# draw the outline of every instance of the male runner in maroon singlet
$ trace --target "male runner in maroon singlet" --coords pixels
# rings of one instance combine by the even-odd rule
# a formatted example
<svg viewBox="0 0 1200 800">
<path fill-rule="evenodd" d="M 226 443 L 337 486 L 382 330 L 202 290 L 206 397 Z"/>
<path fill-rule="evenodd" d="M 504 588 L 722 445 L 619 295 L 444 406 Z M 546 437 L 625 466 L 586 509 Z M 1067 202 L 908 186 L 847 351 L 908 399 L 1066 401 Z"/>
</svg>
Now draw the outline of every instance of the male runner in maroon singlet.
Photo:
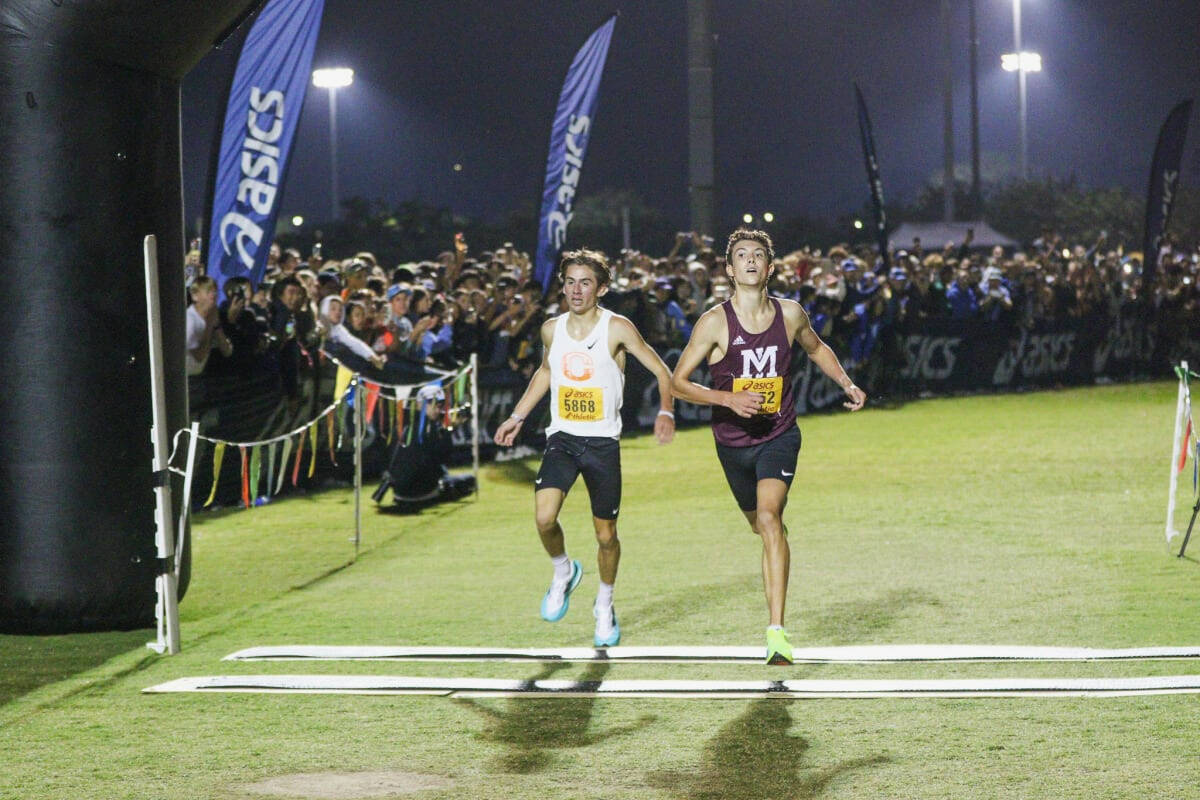
<svg viewBox="0 0 1200 800">
<path fill-rule="evenodd" d="M 729 237 L 726 254 L 726 272 L 735 288 L 734 296 L 700 316 L 672 375 L 672 390 L 679 399 L 713 406 L 712 425 L 718 456 L 736 501 L 763 544 L 762 570 L 769 617 L 766 660 L 768 664 L 792 664 L 792 650 L 783 626 L 791 553 L 781 517 L 795 470 L 800 446 L 790 371 L 791 345 L 798 341 L 813 362 L 843 389 L 850 401 L 843 404 L 852 411 L 862 408 L 867 396 L 847 375 L 835 354 L 816 334 L 803 307 L 793 301 L 768 297 L 767 288 L 774 267 L 772 242 L 765 232 L 738 228 Z M 692 382 L 688 376 L 707 359 L 712 376 L 712 389 Z"/>
</svg>

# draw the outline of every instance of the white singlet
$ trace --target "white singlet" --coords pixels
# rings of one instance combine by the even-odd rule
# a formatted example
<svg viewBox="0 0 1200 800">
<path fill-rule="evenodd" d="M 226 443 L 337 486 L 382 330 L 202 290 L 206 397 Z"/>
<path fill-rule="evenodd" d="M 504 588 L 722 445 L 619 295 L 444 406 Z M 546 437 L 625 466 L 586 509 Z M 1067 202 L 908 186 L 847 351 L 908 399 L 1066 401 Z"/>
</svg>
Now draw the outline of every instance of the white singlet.
<svg viewBox="0 0 1200 800">
<path fill-rule="evenodd" d="M 583 340 L 574 340 L 567 331 L 568 312 L 559 316 L 556 321 L 549 354 L 551 423 L 546 430 L 546 435 L 561 431 L 570 435 L 619 438 L 622 428 L 620 411 L 623 400 L 624 373 L 611 354 L 609 344 L 609 329 L 613 312 L 599 308 L 600 315 L 596 325 Z"/>
</svg>

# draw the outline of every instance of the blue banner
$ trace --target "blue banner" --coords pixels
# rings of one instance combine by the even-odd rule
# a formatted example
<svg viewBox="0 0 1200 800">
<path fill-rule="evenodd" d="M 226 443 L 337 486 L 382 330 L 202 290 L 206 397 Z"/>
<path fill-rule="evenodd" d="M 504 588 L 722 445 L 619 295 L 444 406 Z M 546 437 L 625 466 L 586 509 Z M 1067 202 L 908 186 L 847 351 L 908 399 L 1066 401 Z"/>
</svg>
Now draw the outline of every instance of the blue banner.
<svg viewBox="0 0 1200 800">
<path fill-rule="evenodd" d="M 228 278 L 245 275 L 257 286 L 262 279 L 276 222 L 288 158 L 305 97 L 324 0 L 269 0 L 253 25 L 243 45 L 229 95 L 213 187 L 209 234 L 207 242 L 207 273 L 221 287 Z"/>
<path fill-rule="evenodd" d="M 547 289 L 555 272 L 559 255 L 564 247 L 567 228 L 573 215 L 573 206 L 597 103 L 599 86 L 616 18 L 615 14 L 592 34 L 576 55 L 569 69 L 559 100 L 551 133 L 544 192 L 540 215 L 534 277 Z"/>
<path fill-rule="evenodd" d="M 1153 278 L 1158 267 L 1162 240 L 1168 226 L 1179 182 L 1182 153 L 1186 137 L 1192 104 L 1190 99 L 1177 104 L 1161 127 L 1152 162 L 1145 219 L 1143 243 L 1143 285 L 1148 291 L 1153 285 Z"/>
<path fill-rule="evenodd" d="M 877 271 L 885 275 L 890 268 L 888 246 L 888 239 L 886 231 L 887 224 L 881 179 L 876 154 L 872 127 L 863 96 L 857 84 L 854 84 L 861 143 L 870 190 L 877 242 L 881 259 L 881 266 Z"/>
</svg>

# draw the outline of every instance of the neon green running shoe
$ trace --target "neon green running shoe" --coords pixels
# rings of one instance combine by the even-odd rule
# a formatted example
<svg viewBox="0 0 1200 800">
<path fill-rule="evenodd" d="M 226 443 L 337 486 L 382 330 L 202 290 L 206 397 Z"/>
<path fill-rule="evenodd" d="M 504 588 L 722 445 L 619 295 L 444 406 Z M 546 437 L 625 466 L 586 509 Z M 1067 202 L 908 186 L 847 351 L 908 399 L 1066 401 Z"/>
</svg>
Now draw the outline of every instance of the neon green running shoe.
<svg viewBox="0 0 1200 800">
<path fill-rule="evenodd" d="M 785 630 L 769 628 L 766 634 L 766 664 L 786 666 L 793 664 L 792 647 L 789 641 Z"/>
</svg>

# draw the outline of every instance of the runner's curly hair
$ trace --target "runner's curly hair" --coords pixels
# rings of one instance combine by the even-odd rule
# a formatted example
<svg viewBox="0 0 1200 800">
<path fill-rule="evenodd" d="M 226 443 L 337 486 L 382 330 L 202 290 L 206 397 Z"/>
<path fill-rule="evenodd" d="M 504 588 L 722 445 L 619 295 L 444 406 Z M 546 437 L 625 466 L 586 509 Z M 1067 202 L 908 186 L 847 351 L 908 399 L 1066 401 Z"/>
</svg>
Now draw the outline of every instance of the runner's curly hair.
<svg viewBox="0 0 1200 800">
<path fill-rule="evenodd" d="M 770 236 L 764 231 L 741 227 L 731 233 L 728 239 L 725 257 L 727 265 L 732 262 L 732 251 L 735 244 L 739 241 L 753 241 L 763 246 L 766 250 L 769 264 L 774 263 L 775 256 Z"/>
<path fill-rule="evenodd" d="M 602 252 L 585 248 L 563 252 L 558 271 L 558 279 L 565 284 L 566 272 L 567 268 L 574 264 L 580 264 L 589 267 L 595 274 L 598 286 L 607 286 L 612 280 L 612 271 L 606 257 Z"/>
</svg>

